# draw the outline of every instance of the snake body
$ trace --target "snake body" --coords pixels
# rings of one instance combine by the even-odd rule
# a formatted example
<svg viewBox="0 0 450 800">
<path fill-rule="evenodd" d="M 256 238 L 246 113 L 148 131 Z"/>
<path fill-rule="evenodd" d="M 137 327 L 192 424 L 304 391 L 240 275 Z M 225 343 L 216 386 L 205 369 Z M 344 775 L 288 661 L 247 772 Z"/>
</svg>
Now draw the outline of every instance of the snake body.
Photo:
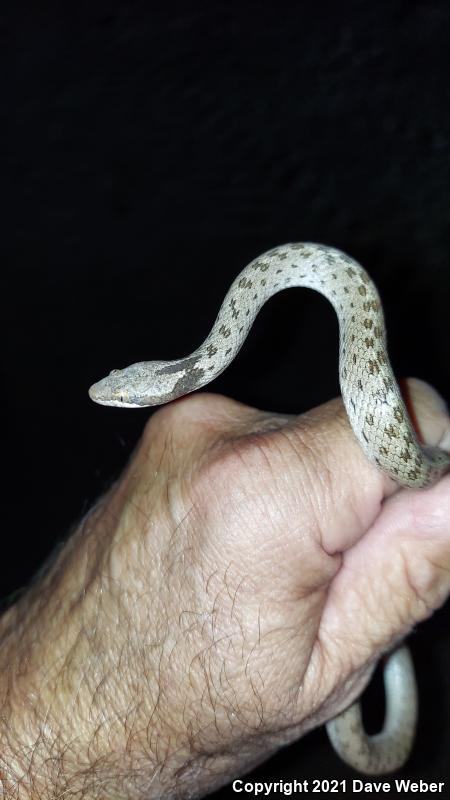
<svg viewBox="0 0 450 800">
<path fill-rule="evenodd" d="M 242 345 L 258 312 L 268 299 L 279 291 L 291 287 L 305 287 L 317 290 L 331 302 L 338 316 L 340 333 L 339 368 L 341 392 L 351 426 L 366 456 L 401 486 L 416 488 L 430 486 L 449 468 L 450 458 L 441 449 L 421 446 L 409 417 L 387 355 L 385 326 L 379 295 L 367 273 L 355 260 L 337 249 L 313 243 L 292 243 L 271 249 L 248 264 L 231 285 L 211 331 L 201 346 L 186 358 L 168 361 L 141 362 L 111 373 L 89 389 L 90 397 L 98 403 L 111 406 L 132 407 L 159 405 L 201 388 L 214 379 L 232 362 Z M 384 674 L 387 698 L 385 722 L 382 732 L 374 736 L 367 736 L 362 725 L 359 703 L 355 703 L 327 725 L 330 740 L 340 756 L 357 770 L 371 774 L 393 771 L 405 762 L 412 746 L 417 714 L 416 684 L 408 649 L 403 646 L 388 656 Z"/>
</svg>

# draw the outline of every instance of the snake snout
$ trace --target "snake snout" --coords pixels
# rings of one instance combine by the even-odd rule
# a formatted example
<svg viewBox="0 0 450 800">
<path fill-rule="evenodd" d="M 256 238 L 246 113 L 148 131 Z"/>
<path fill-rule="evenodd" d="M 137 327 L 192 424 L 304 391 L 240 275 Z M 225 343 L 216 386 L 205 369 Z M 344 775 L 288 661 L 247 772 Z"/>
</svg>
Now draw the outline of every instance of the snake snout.
<svg viewBox="0 0 450 800">
<path fill-rule="evenodd" d="M 110 376 L 92 385 L 89 390 L 89 397 L 95 402 L 104 405 L 117 405 L 115 406 L 125 405 L 130 403 L 130 398 L 128 390 L 120 385 L 111 385 Z"/>
</svg>

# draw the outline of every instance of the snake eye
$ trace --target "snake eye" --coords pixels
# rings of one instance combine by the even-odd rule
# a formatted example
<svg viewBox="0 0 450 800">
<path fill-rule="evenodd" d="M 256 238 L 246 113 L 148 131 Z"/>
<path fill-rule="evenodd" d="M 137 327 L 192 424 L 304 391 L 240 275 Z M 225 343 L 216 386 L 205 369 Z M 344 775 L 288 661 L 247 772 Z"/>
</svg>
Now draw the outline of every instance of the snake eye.
<svg viewBox="0 0 450 800">
<path fill-rule="evenodd" d="M 114 369 L 109 372 L 110 376 L 115 375 L 121 372 L 121 370 L 119 369 Z"/>
</svg>

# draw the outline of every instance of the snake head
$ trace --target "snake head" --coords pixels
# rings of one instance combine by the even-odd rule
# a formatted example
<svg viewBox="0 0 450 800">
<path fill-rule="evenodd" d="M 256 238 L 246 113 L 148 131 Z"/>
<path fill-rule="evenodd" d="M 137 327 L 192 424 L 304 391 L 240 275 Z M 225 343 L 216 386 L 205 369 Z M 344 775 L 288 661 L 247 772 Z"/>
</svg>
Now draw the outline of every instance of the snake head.
<svg viewBox="0 0 450 800">
<path fill-rule="evenodd" d="M 113 369 L 109 375 L 90 387 L 89 394 L 92 400 L 102 405 L 133 408 L 137 407 L 159 405 L 167 402 L 173 398 L 173 390 L 177 377 L 176 372 L 166 376 L 163 371 L 166 362 L 152 361 L 154 362 L 140 362 L 129 366 L 123 369 Z"/>
</svg>

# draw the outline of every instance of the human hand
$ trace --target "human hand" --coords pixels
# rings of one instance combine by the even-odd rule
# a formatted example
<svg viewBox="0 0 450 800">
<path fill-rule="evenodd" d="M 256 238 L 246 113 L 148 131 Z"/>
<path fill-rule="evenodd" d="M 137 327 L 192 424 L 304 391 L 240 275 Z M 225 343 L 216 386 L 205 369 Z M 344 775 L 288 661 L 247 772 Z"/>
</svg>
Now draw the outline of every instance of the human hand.
<svg viewBox="0 0 450 800">
<path fill-rule="evenodd" d="M 201 796 L 268 757 L 273 751 L 337 714 L 361 693 L 379 656 L 444 601 L 450 590 L 450 475 L 428 491 L 401 490 L 366 460 L 350 428 L 340 400 L 335 400 L 297 418 L 260 412 L 220 396 L 199 393 L 171 404 L 155 412 L 125 473 L 87 517 L 44 574 L 1 619 L 1 689 L 6 727 L 0 734 L 0 771 L 6 788 L 21 782 L 19 797 L 50 797 L 69 790 L 91 798 Z M 427 442 L 449 447 L 449 420 L 433 391 L 419 382 L 410 382 L 417 415 Z"/>
</svg>

